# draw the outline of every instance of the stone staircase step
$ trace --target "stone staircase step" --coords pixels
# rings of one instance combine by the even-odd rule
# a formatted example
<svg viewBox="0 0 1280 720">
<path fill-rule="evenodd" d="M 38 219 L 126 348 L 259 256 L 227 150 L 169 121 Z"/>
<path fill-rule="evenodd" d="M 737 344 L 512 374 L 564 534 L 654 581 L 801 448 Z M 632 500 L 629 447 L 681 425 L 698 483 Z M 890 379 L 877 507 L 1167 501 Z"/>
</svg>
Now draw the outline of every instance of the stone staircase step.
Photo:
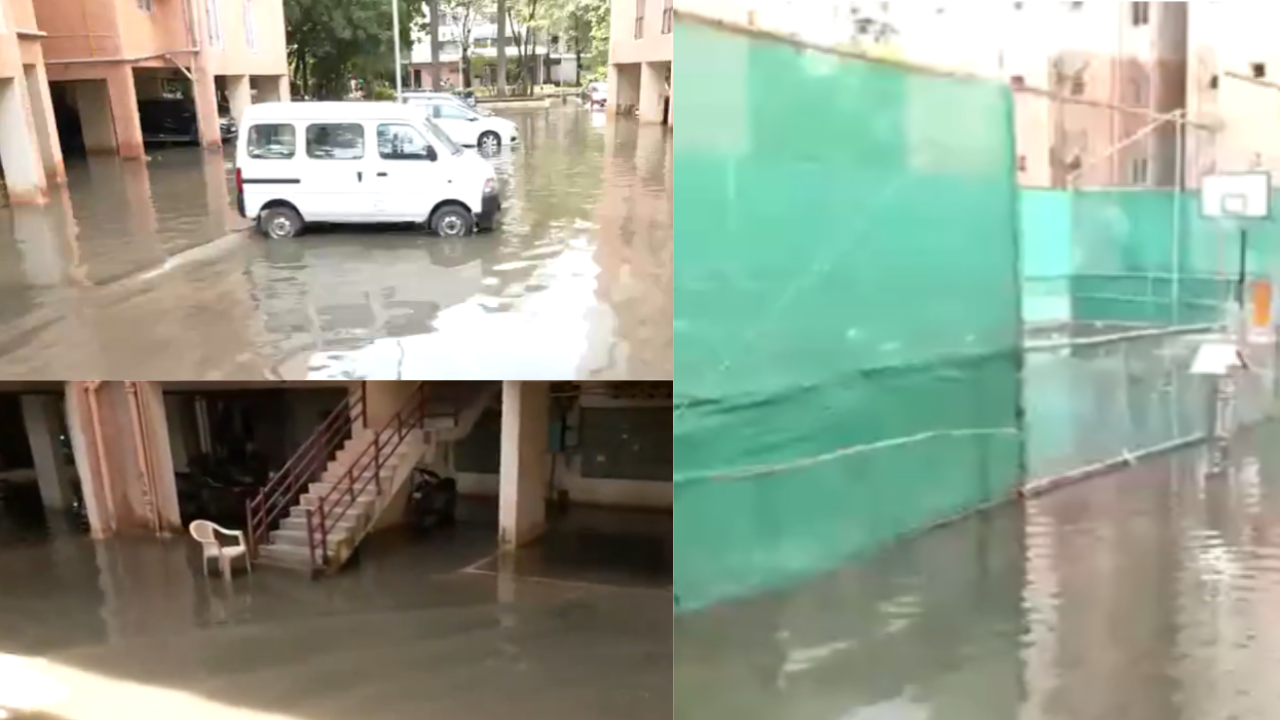
<svg viewBox="0 0 1280 720">
<path fill-rule="evenodd" d="M 347 521 L 353 523 L 358 522 L 364 513 L 357 507 L 353 507 L 336 516 L 332 515 L 327 516 L 327 520 L 331 523 L 336 521 L 338 522 Z M 299 505 L 291 508 L 287 519 L 298 519 L 305 523 L 308 508 L 304 506 Z"/>
<path fill-rule="evenodd" d="M 278 529 L 305 533 L 307 529 L 306 519 L 304 513 L 297 516 L 288 516 L 282 520 Z M 336 523 L 330 519 L 330 526 L 333 528 L 349 528 L 353 530 L 360 525 L 360 516 L 356 513 L 348 513 L 337 519 Z"/>
<path fill-rule="evenodd" d="M 309 547 L 306 529 L 298 531 L 292 530 L 274 530 L 269 535 L 269 545 L 305 549 Z M 330 548 L 335 547 L 339 543 L 350 538 L 355 531 L 355 527 L 353 525 L 346 533 L 335 528 L 327 535 L 327 542 Z"/>
<path fill-rule="evenodd" d="M 305 572 L 309 572 L 314 569 L 311 562 L 309 550 L 305 547 L 299 548 L 267 544 L 258 548 L 257 564 L 279 567 Z"/>
</svg>

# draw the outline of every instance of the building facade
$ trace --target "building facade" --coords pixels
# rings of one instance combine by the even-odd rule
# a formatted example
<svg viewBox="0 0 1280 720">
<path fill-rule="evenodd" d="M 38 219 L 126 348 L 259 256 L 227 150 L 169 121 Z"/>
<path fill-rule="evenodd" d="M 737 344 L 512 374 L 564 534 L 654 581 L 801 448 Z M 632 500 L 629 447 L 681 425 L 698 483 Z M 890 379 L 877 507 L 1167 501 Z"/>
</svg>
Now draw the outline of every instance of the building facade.
<svg viewBox="0 0 1280 720">
<path fill-rule="evenodd" d="M 611 3 L 608 81 L 610 112 L 621 114 L 635 113 L 641 122 L 673 124 L 674 87 L 672 70 L 674 13 L 673 0 L 619 0 Z"/>
<path fill-rule="evenodd" d="M 48 186 L 61 183 L 65 176 L 62 153 L 67 134 L 74 134 L 85 152 L 116 154 L 126 159 L 144 158 L 142 119 L 138 102 L 163 97 L 184 97 L 190 102 L 202 145 L 213 149 L 221 145 L 219 104 L 235 117 L 251 102 L 290 99 L 282 0 L 0 0 L 0 160 L 11 204 L 40 204 L 48 200 Z"/>
</svg>

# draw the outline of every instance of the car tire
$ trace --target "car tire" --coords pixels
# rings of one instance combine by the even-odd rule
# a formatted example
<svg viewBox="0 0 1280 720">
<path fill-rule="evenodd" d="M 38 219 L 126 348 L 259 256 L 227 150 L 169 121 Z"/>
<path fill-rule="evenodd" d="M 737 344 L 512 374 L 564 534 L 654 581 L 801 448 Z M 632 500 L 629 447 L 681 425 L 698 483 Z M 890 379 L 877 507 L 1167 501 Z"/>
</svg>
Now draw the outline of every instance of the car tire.
<svg viewBox="0 0 1280 720">
<path fill-rule="evenodd" d="M 470 235 L 474 229 L 475 221 L 470 212 L 465 208 L 459 205 L 447 205 L 438 209 L 430 219 L 429 226 L 432 232 L 441 237 L 448 238 L 458 238 Z"/>
<path fill-rule="evenodd" d="M 262 233 L 268 238 L 274 240 L 280 240 L 298 237 L 303 231 L 306 225 L 299 213 L 290 207 L 284 206 L 275 206 L 265 210 L 260 214 L 259 227 Z"/>
<path fill-rule="evenodd" d="M 495 155 L 501 150 L 502 142 L 501 136 L 497 133 L 493 131 L 484 131 L 479 137 L 477 141 L 477 149 L 482 155 L 489 156 Z"/>
</svg>

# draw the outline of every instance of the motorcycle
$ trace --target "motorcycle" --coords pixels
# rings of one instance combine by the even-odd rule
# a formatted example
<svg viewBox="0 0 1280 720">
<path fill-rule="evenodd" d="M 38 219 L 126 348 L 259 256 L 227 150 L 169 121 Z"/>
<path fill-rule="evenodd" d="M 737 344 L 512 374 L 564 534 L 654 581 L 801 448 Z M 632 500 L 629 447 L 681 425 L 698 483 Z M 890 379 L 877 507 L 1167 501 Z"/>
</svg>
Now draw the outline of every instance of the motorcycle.
<svg viewBox="0 0 1280 720">
<path fill-rule="evenodd" d="M 427 532 L 439 527 L 453 526 L 456 518 L 457 490 L 456 480 L 451 477 L 443 477 L 433 471 L 415 467 L 413 483 L 407 510 L 410 524 L 420 531 Z"/>
</svg>

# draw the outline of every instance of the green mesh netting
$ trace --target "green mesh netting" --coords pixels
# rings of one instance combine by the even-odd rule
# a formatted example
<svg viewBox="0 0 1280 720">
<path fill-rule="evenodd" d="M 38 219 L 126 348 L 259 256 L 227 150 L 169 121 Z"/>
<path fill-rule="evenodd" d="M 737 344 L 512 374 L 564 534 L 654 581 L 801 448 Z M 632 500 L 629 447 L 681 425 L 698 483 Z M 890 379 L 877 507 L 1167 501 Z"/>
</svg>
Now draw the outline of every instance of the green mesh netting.
<svg viewBox="0 0 1280 720">
<path fill-rule="evenodd" d="M 1247 279 L 1273 278 L 1280 259 L 1280 224 L 1273 220 L 1237 223 L 1200 217 L 1198 192 L 1159 188 L 1067 189 L 1024 188 L 1021 192 L 1024 289 L 1024 315 L 1028 323 L 1087 323 L 1156 327 L 1220 322 L 1236 291 L 1241 230 L 1247 230 Z"/>
<path fill-rule="evenodd" d="M 1010 93 L 1000 84 L 938 75 L 810 50 L 680 18 L 674 32 L 680 55 L 682 126 L 675 147 L 676 232 L 683 237 L 676 266 L 675 553 L 674 582 L 678 605 L 688 609 L 813 573 L 916 529 L 1008 496 L 1021 477 L 1018 222 Z"/>
</svg>

